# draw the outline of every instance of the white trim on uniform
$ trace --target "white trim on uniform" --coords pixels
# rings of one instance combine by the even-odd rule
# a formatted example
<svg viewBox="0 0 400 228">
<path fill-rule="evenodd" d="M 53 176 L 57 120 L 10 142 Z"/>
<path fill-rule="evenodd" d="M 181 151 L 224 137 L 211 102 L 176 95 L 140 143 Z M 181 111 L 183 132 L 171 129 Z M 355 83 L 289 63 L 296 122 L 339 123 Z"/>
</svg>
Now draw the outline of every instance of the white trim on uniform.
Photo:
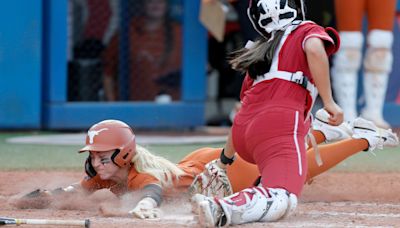
<svg viewBox="0 0 400 228">
<path fill-rule="evenodd" d="M 328 36 L 324 35 L 316 34 L 311 34 L 307 36 L 303 39 L 302 44 L 302 48 L 304 51 L 305 45 L 305 41 L 306 43 L 307 39 L 314 37 L 321 38 L 319 39 L 327 40 L 333 43 L 334 45 L 334 42 L 332 38 Z"/>
<path fill-rule="evenodd" d="M 302 166 L 301 155 L 298 141 L 297 136 L 298 127 L 299 121 L 299 111 L 296 111 L 295 114 L 295 122 L 293 134 L 294 141 L 296 148 L 296 153 L 297 151 L 298 160 L 299 174 L 301 177 L 302 173 Z"/>
</svg>

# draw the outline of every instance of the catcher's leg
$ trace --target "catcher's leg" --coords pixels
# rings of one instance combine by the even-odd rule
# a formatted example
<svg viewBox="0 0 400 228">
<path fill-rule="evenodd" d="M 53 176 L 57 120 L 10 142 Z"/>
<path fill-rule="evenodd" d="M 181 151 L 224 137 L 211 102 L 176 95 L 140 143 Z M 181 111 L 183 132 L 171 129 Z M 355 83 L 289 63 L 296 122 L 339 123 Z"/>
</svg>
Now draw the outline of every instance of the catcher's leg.
<svg viewBox="0 0 400 228">
<path fill-rule="evenodd" d="M 206 198 L 198 204 L 199 210 L 199 219 L 201 224 L 207 227 L 235 225 L 253 222 L 272 222 L 280 219 L 294 210 L 297 204 L 297 197 L 283 189 L 275 188 L 252 187 L 254 188 L 249 188 L 225 198 L 221 199 Z"/>
<path fill-rule="evenodd" d="M 364 63 L 364 92 L 366 104 L 362 112 L 363 117 L 372 121 L 378 126 L 387 129 L 391 126 L 383 119 L 383 110 L 389 76 L 392 68 L 393 58 L 392 52 L 393 34 L 391 31 L 377 30 L 371 30 L 368 35 L 368 41 L 367 39 L 368 46 Z"/>
</svg>

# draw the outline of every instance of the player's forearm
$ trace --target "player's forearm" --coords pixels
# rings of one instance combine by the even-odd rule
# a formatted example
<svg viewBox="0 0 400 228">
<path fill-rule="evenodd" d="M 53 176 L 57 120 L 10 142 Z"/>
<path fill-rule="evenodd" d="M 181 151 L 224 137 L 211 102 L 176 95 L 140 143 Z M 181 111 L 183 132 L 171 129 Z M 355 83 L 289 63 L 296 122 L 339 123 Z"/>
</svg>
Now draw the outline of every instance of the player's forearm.
<svg viewBox="0 0 400 228">
<path fill-rule="evenodd" d="M 224 168 L 226 168 L 226 166 L 229 165 L 222 162 L 221 161 L 221 156 L 225 156 L 227 159 L 224 160 L 230 159 L 234 159 L 234 156 L 236 152 L 233 145 L 232 136 L 231 130 L 230 129 L 228 136 L 227 141 L 223 150 L 221 153 L 223 153 L 223 155 L 221 155 L 219 161 L 218 159 L 218 163 L 219 167 Z"/>
<path fill-rule="evenodd" d="M 141 199 L 133 209 L 128 212 L 130 214 L 138 218 L 144 219 L 149 218 L 155 218 L 159 217 L 161 212 L 158 208 L 160 206 L 162 199 L 162 190 L 161 186 L 154 184 L 149 184 L 151 185 L 146 185 L 143 189 Z"/>
<path fill-rule="evenodd" d="M 324 104 L 333 102 L 329 72 L 329 62 L 328 57 L 325 51 L 322 41 L 318 39 L 311 42 L 307 42 L 305 47 L 306 51 L 307 59 L 310 70 L 313 77 L 320 96 Z"/>
<path fill-rule="evenodd" d="M 232 136 L 231 130 L 230 129 L 228 136 L 227 141 L 224 148 L 224 153 L 226 157 L 231 158 L 235 155 L 236 152 L 233 145 Z"/>
</svg>

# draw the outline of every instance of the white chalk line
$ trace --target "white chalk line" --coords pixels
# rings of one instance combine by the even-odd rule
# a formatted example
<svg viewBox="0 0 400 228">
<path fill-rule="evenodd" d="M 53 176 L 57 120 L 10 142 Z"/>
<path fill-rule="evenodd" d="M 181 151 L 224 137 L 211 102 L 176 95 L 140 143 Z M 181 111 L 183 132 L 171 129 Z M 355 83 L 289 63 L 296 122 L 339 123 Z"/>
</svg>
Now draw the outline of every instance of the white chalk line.
<svg viewBox="0 0 400 228">
<path fill-rule="evenodd" d="M 313 211 L 308 211 L 306 212 L 298 212 L 299 214 L 308 215 L 316 215 L 321 216 L 319 215 L 340 216 L 348 216 L 367 217 L 373 217 L 396 218 L 400 218 L 400 214 L 388 213 L 368 213 L 350 212 L 332 212 L 325 211 L 327 212 Z"/>
<path fill-rule="evenodd" d="M 263 226 L 272 227 L 285 227 L 289 228 L 308 227 L 319 228 L 319 227 L 323 228 L 328 227 L 326 228 L 334 227 L 338 228 L 337 227 L 366 228 L 374 227 L 375 228 L 391 228 L 394 226 L 377 226 L 373 225 L 369 226 L 370 225 L 360 225 L 345 223 L 338 223 L 336 221 L 333 225 L 332 223 L 329 224 L 321 222 L 316 223 L 314 222 L 301 222 L 291 221 L 289 222 L 283 222 L 273 223 L 263 224 Z"/>
<path fill-rule="evenodd" d="M 369 207 L 376 206 L 383 207 L 400 208 L 400 204 L 381 203 L 371 203 L 353 202 L 346 201 L 344 202 L 317 202 L 303 203 L 306 204 L 318 205 L 329 206 L 343 207 L 354 206 L 364 206 Z"/>
</svg>

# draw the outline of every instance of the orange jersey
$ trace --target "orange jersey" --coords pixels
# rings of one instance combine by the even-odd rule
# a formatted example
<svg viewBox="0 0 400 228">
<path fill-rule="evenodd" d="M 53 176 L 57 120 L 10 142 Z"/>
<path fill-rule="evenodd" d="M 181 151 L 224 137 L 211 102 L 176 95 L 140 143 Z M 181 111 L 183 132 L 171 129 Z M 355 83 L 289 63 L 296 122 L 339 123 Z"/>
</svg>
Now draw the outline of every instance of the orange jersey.
<svg viewBox="0 0 400 228">
<path fill-rule="evenodd" d="M 164 189 L 166 194 L 177 191 L 186 191 L 195 178 L 195 176 L 203 172 L 205 164 L 215 159 L 219 158 L 222 148 L 201 148 L 191 153 L 182 159 L 177 165 L 180 168 L 186 173 L 174 182 L 174 188 L 170 189 Z M 150 184 L 160 184 L 159 180 L 147 173 L 139 173 L 132 164 L 128 175 L 127 182 L 118 184 L 113 181 L 105 180 L 101 180 L 99 176 L 96 176 L 90 179 L 86 178 L 81 181 L 81 186 L 88 191 L 92 192 L 100 189 L 107 188 L 116 195 L 121 195 L 130 191 L 137 191 Z M 235 162 L 227 168 L 227 173 L 234 192 L 237 192 L 253 185 L 259 175 L 257 166 L 252 164 L 248 163 L 238 156 Z"/>
</svg>

